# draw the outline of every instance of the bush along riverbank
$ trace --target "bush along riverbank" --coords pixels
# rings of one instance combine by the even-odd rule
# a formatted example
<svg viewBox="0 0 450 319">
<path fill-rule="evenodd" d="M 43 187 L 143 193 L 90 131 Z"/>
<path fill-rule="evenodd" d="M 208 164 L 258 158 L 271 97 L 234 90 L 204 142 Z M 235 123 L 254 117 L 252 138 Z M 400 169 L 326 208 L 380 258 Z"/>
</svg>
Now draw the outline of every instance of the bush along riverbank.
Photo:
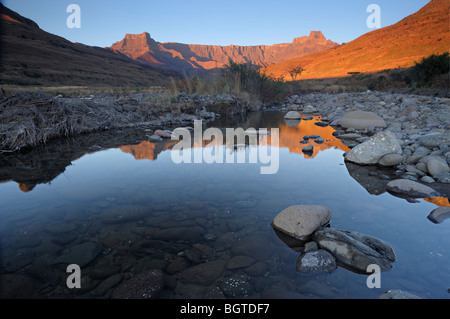
<svg viewBox="0 0 450 319">
<path fill-rule="evenodd" d="M 237 98 L 229 95 L 201 96 L 196 94 L 190 95 L 183 93 L 172 95 L 166 91 L 159 92 L 124 94 L 125 95 L 109 94 L 91 95 L 87 97 L 73 97 L 53 96 L 37 92 L 29 92 L 17 93 L 0 99 L 0 152 L 13 152 L 26 147 L 32 147 L 46 142 L 53 138 L 64 137 L 113 129 L 134 128 L 145 128 L 150 131 L 159 128 L 191 125 L 194 120 L 200 119 L 206 121 L 222 116 L 230 116 L 247 112 L 252 108 L 250 102 L 244 98 Z"/>
</svg>

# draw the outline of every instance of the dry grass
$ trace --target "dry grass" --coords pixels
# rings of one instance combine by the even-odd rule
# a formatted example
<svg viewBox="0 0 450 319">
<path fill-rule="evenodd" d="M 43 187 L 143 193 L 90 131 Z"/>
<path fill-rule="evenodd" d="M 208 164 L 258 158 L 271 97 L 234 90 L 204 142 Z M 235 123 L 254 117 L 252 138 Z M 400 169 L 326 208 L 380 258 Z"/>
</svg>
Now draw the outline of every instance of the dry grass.
<svg viewBox="0 0 450 319">
<path fill-rule="evenodd" d="M 125 94 L 141 92 L 158 92 L 164 89 L 160 86 L 146 87 L 136 87 L 120 86 L 116 87 L 108 86 L 103 87 L 101 86 L 25 86 L 9 85 L 5 85 L 1 87 L 5 91 L 6 95 L 11 95 L 16 94 L 22 92 L 40 92 L 55 96 L 59 95 L 68 96 L 86 96 L 100 94 Z"/>
<path fill-rule="evenodd" d="M 97 103 L 88 99 L 76 98 L 57 98 L 43 93 L 31 92 L 24 92 L 0 98 L 0 152 L 12 152 L 28 146 L 34 146 L 44 143 L 53 138 L 60 137 L 65 137 L 113 128 L 135 127 L 156 120 L 161 112 L 165 112 L 165 108 L 145 101 L 140 101 L 134 112 L 121 112 L 112 105 L 118 100 L 108 100 L 103 103 Z M 146 94 L 142 94 L 143 99 Z"/>
<path fill-rule="evenodd" d="M 0 146 L 3 151 L 14 151 L 23 147 L 31 145 L 34 146 L 40 143 L 44 143 L 51 138 L 59 136 L 68 136 L 93 131 L 113 120 L 112 116 L 104 116 L 108 114 L 97 114 L 87 106 L 81 102 L 66 103 L 45 94 L 27 92 L 22 94 L 18 94 L 6 97 L 0 100 Z"/>
</svg>

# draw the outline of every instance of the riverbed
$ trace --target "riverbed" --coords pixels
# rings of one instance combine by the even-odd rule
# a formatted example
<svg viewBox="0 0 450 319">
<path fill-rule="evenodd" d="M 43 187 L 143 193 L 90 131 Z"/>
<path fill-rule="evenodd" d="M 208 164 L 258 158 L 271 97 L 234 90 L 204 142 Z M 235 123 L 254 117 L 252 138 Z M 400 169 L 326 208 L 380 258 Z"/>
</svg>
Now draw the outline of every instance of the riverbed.
<svg viewBox="0 0 450 319">
<path fill-rule="evenodd" d="M 450 254 L 450 222 L 435 224 L 426 217 L 439 205 L 448 205 L 447 199 L 408 201 L 378 189 L 376 185 L 364 185 L 353 177 L 342 156 L 350 149 L 333 135 L 334 128 L 314 125 L 322 119 L 318 116 L 295 123 L 286 123 L 280 111 L 259 111 L 241 119 L 222 118 L 208 123 L 206 127 L 233 128 L 279 129 L 279 169 L 275 174 L 261 175 L 261 163 L 174 163 L 172 154 L 176 141 L 166 140 L 155 143 L 134 136 L 123 139 L 122 144 L 94 144 L 95 136 L 88 143 L 84 137 L 52 142 L 41 150 L 16 161 L 0 185 L 0 204 L 1 296 L 20 298 L 119 298 L 132 297 L 122 287 L 138 276 L 147 278 L 157 291 L 152 297 L 165 299 L 186 298 L 279 298 L 283 299 L 326 298 L 377 298 L 384 290 L 401 289 L 423 298 L 448 298 Z M 368 234 L 387 242 L 394 250 L 396 259 L 391 270 L 381 273 L 381 288 L 369 289 L 366 283 L 367 276 L 339 267 L 331 273 L 311 275 L 297 272 L 296 261 L 300 254 L 286 245 L 273 230 L 271 223 L 278 213 L 291 205 L 324 205 L 332 211 L 331 227 Z M 81 289 L 69 289 L 66 284 L 68 264 L 81 264 Z M 304 153 L 301 142 L 306 135 L 320 135 L 326 142 L 314 144 L 314 153 Z M 224 151 L 248 154 L 251 148 L 229 146 Z M 156 270 L 163 275 L 163 284 L 152 277 L 148 270 Z M 382 178 L 394 179 L 393 172 L 385 171 Z"/>
</svg>

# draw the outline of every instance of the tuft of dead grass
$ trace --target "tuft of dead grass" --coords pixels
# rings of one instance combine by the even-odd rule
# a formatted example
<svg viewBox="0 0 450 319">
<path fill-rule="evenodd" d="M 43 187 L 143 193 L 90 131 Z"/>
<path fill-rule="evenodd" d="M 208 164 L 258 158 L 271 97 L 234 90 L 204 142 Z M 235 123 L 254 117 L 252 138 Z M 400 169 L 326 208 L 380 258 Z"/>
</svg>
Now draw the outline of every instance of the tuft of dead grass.
<svg viewBox="0 0 450 319">
<path fill-rule="evenodd" d="M 71 103 L 66 102 L 43 93 L 36 93 L 27 92 L 19 94 L 11 95 L 0 100 L 0 147 L 2 151 L 14 151 L 26 146 L 35 146 L 57 136 L 67 136 L 94 131 L 111 121 L 112 117 L 105 114 L 97 114 L 90 109 L 87 105 L 78 101 Z"/>
</svg>

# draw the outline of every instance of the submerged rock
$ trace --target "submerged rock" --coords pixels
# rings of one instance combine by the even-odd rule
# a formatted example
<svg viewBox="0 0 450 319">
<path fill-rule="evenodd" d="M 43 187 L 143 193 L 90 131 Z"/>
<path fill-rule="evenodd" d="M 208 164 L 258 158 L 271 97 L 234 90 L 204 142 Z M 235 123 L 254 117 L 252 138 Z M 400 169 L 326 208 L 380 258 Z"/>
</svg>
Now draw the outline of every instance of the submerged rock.
<svg viewBox="0 0 450 319">
<path fill-rule="evenodd" d="M 141 273 L 124 282 L 114 290 L 112 297 L 114 299 L 151 299 L 155 298 L 158 294 L 164 287 L 164 274 L 159 270 L 154 269 L 152 270 L 148 270 Z"/>
<path fill-rule="evenodd" d="M 87 242 L 65 249 L 60 256 L 55 259 L 50 263 L 54 264 L 58 264 L 60 263 L 69 265 L 70 264 L 76 264 L 82 267 L 88 264 L 96 258 L 103 250 L 103 246 L 99 244 L 92 242 Z"/>
<path fill-rule="evenodd" d="M 355 147 L 345 155 L 345 160 L 358 164 L 366 165 L 370 165 L 377 164 L 385 155 L 390 154 L 402 154 L 402 149 L 399 142 L 396 137 L 395 134 L 389 131 L 385 131 L 377 134 L 365 142 Z"/>
<path fill-rule="evenodd" d="M 146 216 L 149 211 L 145 206 L 133 206 L 128 206 L 116 207 L 105 210 L 100 216 L 100 220 L 105 224 L 115 224 L 128 222 L 136 220 Z"/>
<path fill-rule="evenodd" d="M 254 259 L 248 256 L 234 256 L 227 262 L 226 267 L 228 269 L 235 269 L 244 268 L 249 266 L 253 264 L 255 261 Z"/>
<path fill-rule="evenodd" d="M 246 296 L 250 293 L 251 289 L 250 283 L 246 280 L 246 276 L 239 275 L 235 273 L 234 275 L 226 279 L 220 283 L 219 287 L 225 296 L 231 298 L 241 298 Z"/>
<path fill-rule="evenodd" d="M 295 205 L 287 208 L 278 214 L 272 222 L 272 226 L 276 229 L 286 234 L 299 240 L 305 241 L 309 239 L 314 232 L 319 228 L 324 226 L 329 223 L 332 216 L 331 212 L 326 206 L 312 205 Z"/>
<path fill-rule="evenodd" d="M 309 252 L 303 254 L 297 259 L 296 268 L 298 272 L 304 273 L 315 274 L 325 272 L 330 272 L 334 271 L 337 267 L 336 262 L 334 258 L 330 253 L 325 250 L 320 249 L 320 250 Z"/>
<path fill-rule="evenodd" d="M 374 264 L 378 265 L 383 272 L 392 268 L 392 264 L 396 259 L 393 249 L 385 242 L 377 238 L 356 232 L 342 230 L 330 228 L 325 228 L 314 233 L 313 239 L 321 249 L 325 249 L 334 256 L 339 264 L 349 269 L 359 273 L 367 273 L 367 269 L 369 265 Z"/>
<path fill-rule="evenodd" d="M 181 274 L 181 281 L 184 283 L 193 283 L 206 286 L 210 285 L 221 276 L 225 269 L 226 260 L 217 260 L 215 261 L 207 262 L 190 267 L 184 270 Z"/>
</svg>

